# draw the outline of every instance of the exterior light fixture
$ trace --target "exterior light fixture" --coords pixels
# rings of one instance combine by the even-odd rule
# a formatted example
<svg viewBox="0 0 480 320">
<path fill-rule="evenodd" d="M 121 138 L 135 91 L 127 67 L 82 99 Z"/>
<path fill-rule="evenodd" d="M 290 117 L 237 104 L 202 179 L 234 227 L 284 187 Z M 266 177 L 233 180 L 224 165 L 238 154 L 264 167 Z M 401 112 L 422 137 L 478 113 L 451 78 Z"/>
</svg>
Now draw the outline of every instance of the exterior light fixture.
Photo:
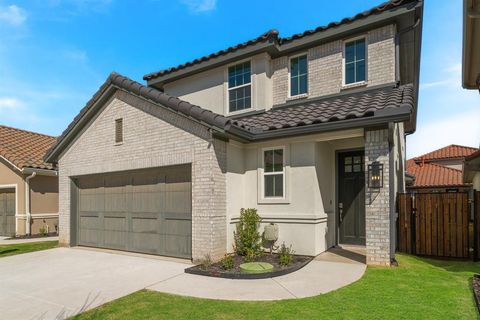
<svg viewBox="0 0 480 320">
<path fill-rule="evenodd" d="M 383 187 L 383 164 L 382 164 L 377 161 L 374 162 L 368 165 L 368 187 L 370 188 L 374 188 L 378 189 Z"/>
</svg>

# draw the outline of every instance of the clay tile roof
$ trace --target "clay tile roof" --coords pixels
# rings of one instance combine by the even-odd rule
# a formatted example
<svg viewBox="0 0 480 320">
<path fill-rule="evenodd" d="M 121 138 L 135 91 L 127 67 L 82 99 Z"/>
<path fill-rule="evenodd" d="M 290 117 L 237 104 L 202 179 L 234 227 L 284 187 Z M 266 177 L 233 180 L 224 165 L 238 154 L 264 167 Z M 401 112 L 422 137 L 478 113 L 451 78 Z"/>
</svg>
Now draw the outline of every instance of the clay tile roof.
<svg viewBox="0 0 480 320">
<path fill-rule="evenodd" d="M 455 186 L 459 186 L 463 185 L 463 175 L 461 170 L 451 168 L 435 164 L 429 163 L 415 163 L 412 159 L 407 161 L 407 172 L 415 176 L 414 183 L 412 187 L 436 187 Z"/>
<path fill-rule="evenodd" d="M 246 130 L 254 133 L 307 125 L 325 123 L 335 121 L 373 116 L 378 111 L 391 108 L 397 108 L 400 106 L 408 106 L 413 110 L 414 98 L 413 84 L 399 86 L 387 86 L 380 88 L 354 93 L 333 96 L 329 98 L 320 99 L 313 101 L 307 101 L 283 107 L 276 107 L 260 114 L 249 115 L 237 118 L 233 122 L 233 124 Z"/>
<path fill-rule="evenodd" d="M 27 168 L 45 169 L 52 170 L 56 169 L 54 165 L 44 162 L 43 158 L 47 150 L 55 143 L 56 139 L 55 137 L 0 125 L 0 155 L 20 169 Z"/>
<path fill-rule="evenodd" d="M 420 161 L 427 161 L 444 159 L 459 158 L 465 158 L 478 151 L 480 149 L 476 148 L 452 144 L 448 146 L 442 148 L 425 154 L 418 157 L 414 158 L 417 162 Z"/>
<path fill-rule="evenodd" d="M 281 38 L 278 31 L 274 29 L 270 30 L 256 38 L 219 51 L 173 67 L 144 75 L 143 80 L 149 80 L 193 66 L 220 56 L 223 56 L 236 51 L 240 49 L 260 43 L 270 41 L 274 45 L 279 47 L 283 45 L 305 37 L 347 24 L 362 19 L 404 6 L 415 6 L 423 0 L 391 0 L 380 4 L 370 9 L 356 15 L 352 17 L 348 17 L 336 22 L 332 22 L 326 25 L 318 27 L 314 29 L 305 31 L 301 33 L 288 37 Z"/>
</svg>

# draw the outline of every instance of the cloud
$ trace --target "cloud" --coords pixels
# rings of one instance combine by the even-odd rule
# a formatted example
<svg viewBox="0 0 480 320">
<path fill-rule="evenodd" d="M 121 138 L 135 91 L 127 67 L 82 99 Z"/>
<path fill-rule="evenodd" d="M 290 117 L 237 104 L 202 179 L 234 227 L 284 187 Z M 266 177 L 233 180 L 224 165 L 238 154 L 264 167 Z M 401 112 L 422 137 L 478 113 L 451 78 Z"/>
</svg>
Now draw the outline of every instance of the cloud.
<svg viewBox="0 0 480 320">
<path fill-rule="evenodd" d="M 24 103 L 18 99 L 10 97 L 0 97 L 0 110 L 11 109 L 17 109 L 23 107 Z"/>
<path fill-rule="evenodd" d="M 429 82 L 421 83 L 420 85 L 420 89 L 427 89 L 439 87 L 446 87 L 450 88 L 455 89 L 459 87 L 461 83 L 461 67 L 462 69 L 461 63 L 456 62 L 449 65 L 442 70 L 439 74 L 443 80 L 437 80 Z"/>
<path fill-rule="evenodd" d="M 181 0 L 181 4 L 182 3 L 187 6 L 190 12 L 195 13 L 201 13 L 208 12 L 212 11 L 216 9 L 216 0 Z"/>
<path fill-rule="evenodd" d="M 87 62 L 88 56 L 87 58 L 87 54 L 84 50 L 70 49 L 69 50 L 65 50 L 63 53 L 65 57 L 66 58 L 72 61 L 80 63 L 84 63 Z"/>
<path fill-rule="evenodd" d="M 480 147 L 480 127 L 479 123 L 480 115 L 480 109 L 475 109 L 468 112 L 459 113 L 446 118 L 440 119 L 418 126 L 417 130 L 414 135 L 407 136 L 407 158 L 421 155 L 427 152 L 441 148 L 450 144 L 456 144 L 476 147 Z"/>
<path fill-rule="evenodd" d="M 4 22 L 2 23 L 8 24 L 14 26 L 19 26 L 23 24 L 26 20 L 27 16 L 25 10 L 15 5 L 11 5 L 4 7 L 0 6 L 0 23 Z"/>
</svg>

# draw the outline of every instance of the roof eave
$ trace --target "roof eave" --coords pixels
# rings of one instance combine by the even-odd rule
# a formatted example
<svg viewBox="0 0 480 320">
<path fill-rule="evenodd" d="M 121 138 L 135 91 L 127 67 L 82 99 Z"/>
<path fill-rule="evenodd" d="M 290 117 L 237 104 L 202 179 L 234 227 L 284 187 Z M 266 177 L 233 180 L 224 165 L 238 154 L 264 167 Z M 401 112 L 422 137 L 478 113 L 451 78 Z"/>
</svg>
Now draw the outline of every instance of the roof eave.
<svg viewBox="0 0 480 320">
<path fill-rule="evenodd" d="M 463 11 L 463 35 L 462 58 L 462 84 L 463 88 L 480 90 L 479 75 L 480 77 L 480 59 L 478 56 L 478 52 L 480 49 L 480 39 L 474 35 L 480 33 L 480 2 L 477 0 L 464 0 Z"/>
<path fill-rule="evenodd" d="M 411 107 L 405 104 L 395 108 L 389 108 L 375 112 L 374 116 L 323 123 L 280 129 L 265 131 L 261 133 L 252 133 L 235 126 L 231 126 L 227 131 L 232 139 L 247 142 L 255 142 L 265 140 L 288 137 L 302 135 L 312 134 L 338 130 L 360 128 L 383 125 L 386 125 L 391 122 L 401 122 L 409 120 L 411 116 Z"/>
</svg>

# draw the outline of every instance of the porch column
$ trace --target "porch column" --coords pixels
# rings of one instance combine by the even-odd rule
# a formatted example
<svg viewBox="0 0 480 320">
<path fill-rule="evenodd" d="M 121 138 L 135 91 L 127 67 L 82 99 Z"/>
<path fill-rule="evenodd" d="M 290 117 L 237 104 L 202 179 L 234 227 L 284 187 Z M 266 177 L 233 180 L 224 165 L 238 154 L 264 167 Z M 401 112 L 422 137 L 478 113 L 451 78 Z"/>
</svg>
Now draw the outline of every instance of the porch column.
<svg viewBox="0 0 480 320">
<path fill-rule="evenodd" d="M 388 129 L 379 129 L 375 130 L 366 130 L 365 135 L 365 169 L 366 175 L 365 197 L 366 205 L 365 209 L 366 227 L 366 256 L 367 264 L 389 266 L 392 258 L 390 247 L 391 236 L 390 232 L 391 228 L 390 209 L 390 194 L 389 171 L 389 152 Z M 375 161 L 383 164 L 383 187 L 379 189 L 372 189 L 368 188 L 368 165 Z"/>
</svg>

